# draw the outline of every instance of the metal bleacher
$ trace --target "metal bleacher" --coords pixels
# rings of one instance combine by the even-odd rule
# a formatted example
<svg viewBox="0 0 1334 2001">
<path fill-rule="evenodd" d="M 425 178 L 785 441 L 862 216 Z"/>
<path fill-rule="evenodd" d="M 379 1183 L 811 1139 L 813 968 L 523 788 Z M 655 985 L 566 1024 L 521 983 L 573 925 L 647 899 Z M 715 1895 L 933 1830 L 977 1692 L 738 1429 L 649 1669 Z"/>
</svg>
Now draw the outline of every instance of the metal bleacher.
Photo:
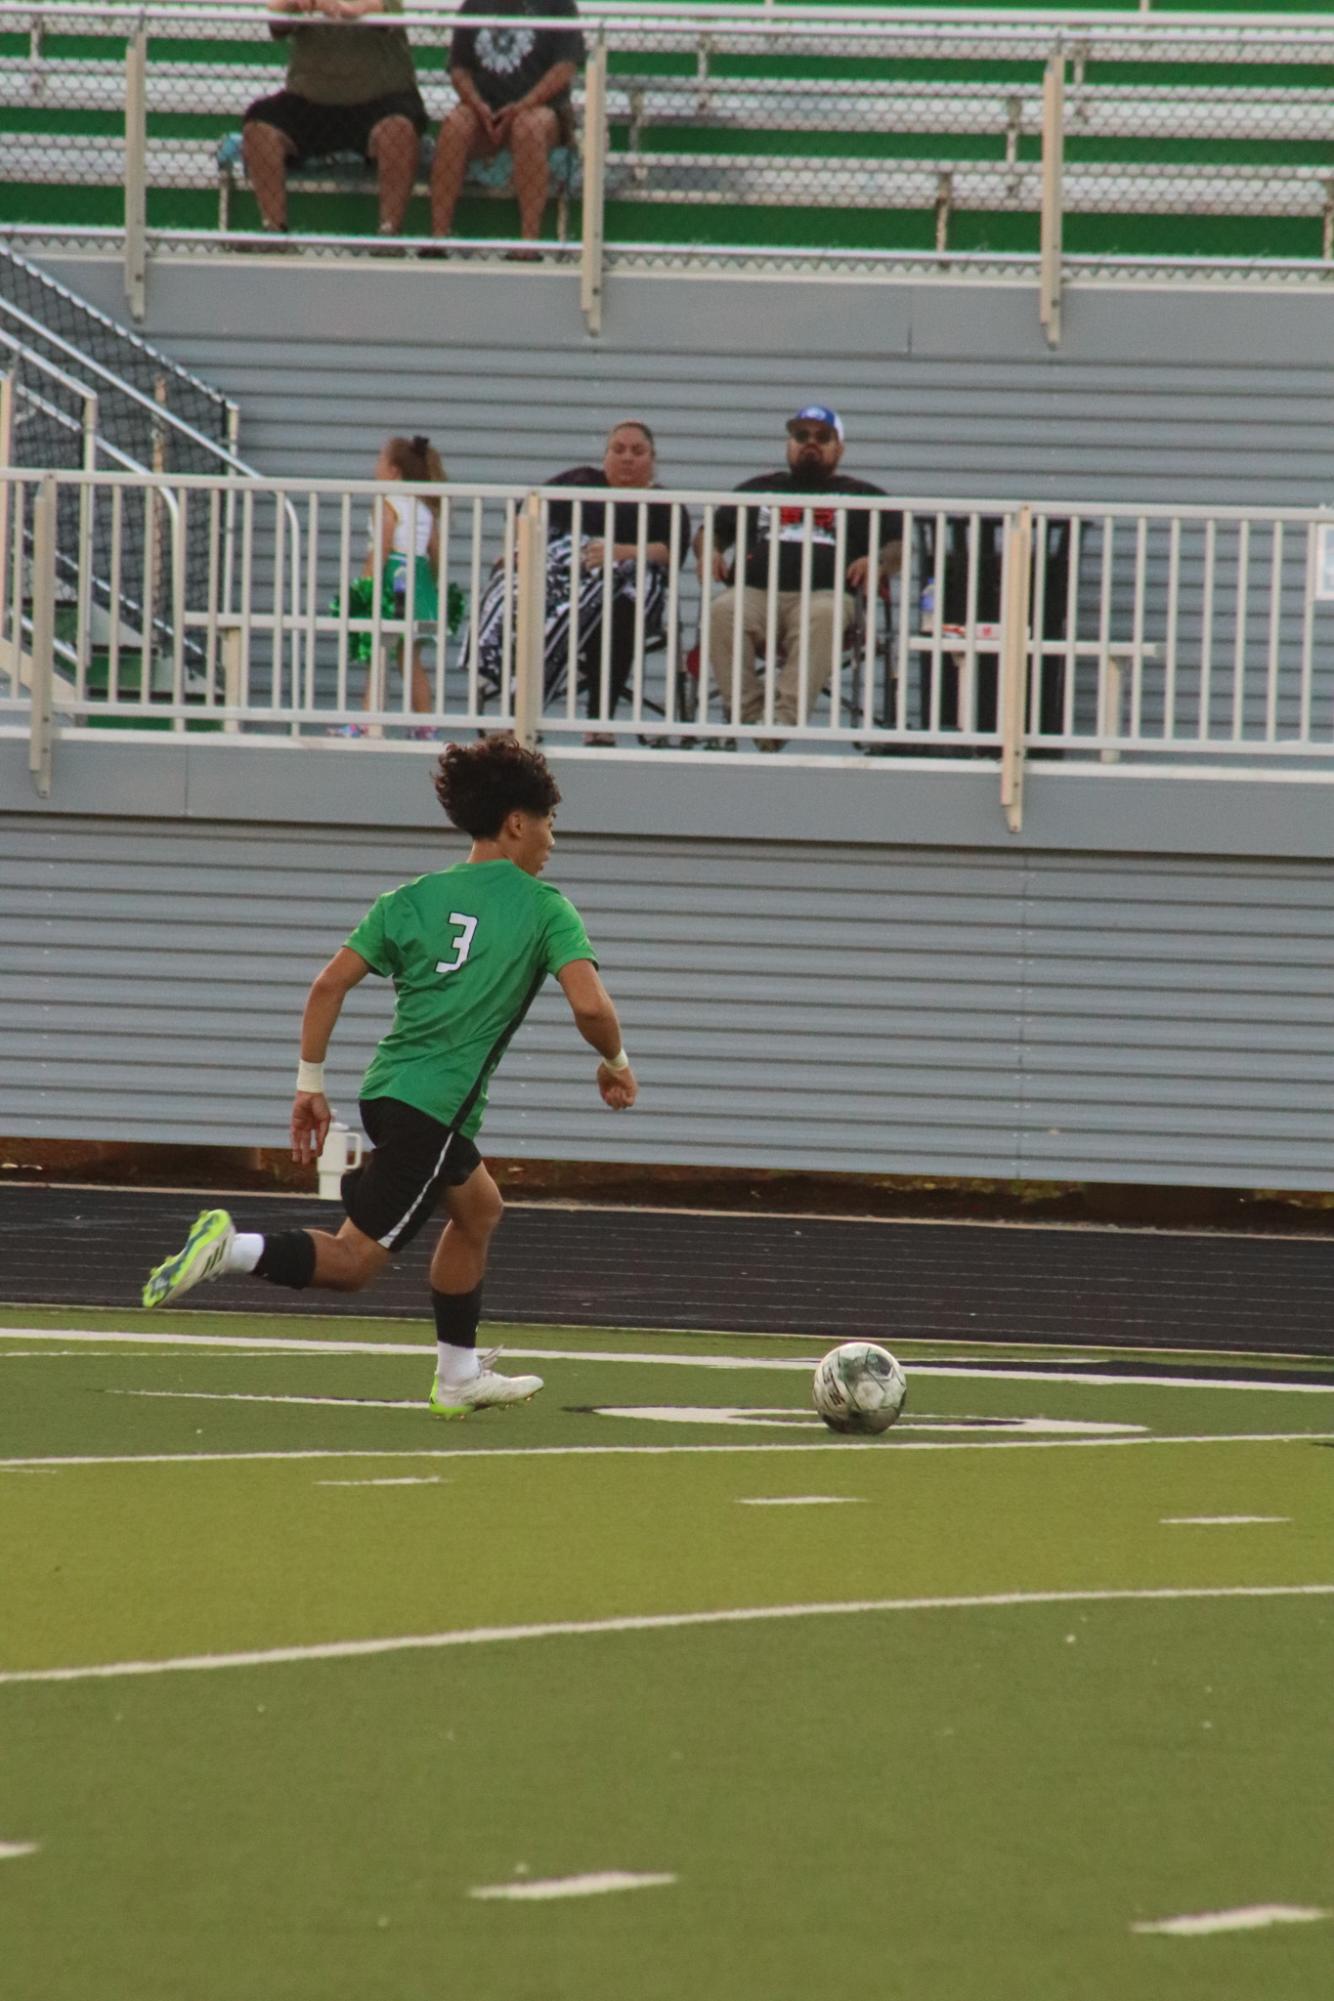
<svg viewBox="0 0 1334 2001">
<path fill-rule="evenodd" d="M 786 6 L 640 7 L 590 0 L 580 10 L 589 57 L 575 92 L 577 146 L 554 160 L 550 263 L 580 263 L 582 306 L 591 332 L 600 328 L 604 273 L 616 269 L 964 269 L 979 275 L 1035 275 L 1046 337 L 1059 342 L 1063 274 L 1242 275 L 1254 280 L 1323 280 L 1334 262 L 1334 156 L 1326 82 L 1334 57 L 1334 24 L 1320 15 Z M 260 246 L 257 208 L 245 182 L 238 129 L 246 104 L 282 82 L 284 54 L 262 5 L 163 4 L 119 12 L 62 0 L 38 9 L 0 0 L 0 230 L 23 247 L 89 247 L 123 255 L 132 312 L 143 314 L 148 260 L 162 251 L 204 255 Z M 372 172 L 356 160 L 330 160 L 293 172 L 290 247 L 305 255 L 395 254 L 376 234 Z M 447 254 L 487 258 L 518 246 L 510 180 L 474 162 Z M 402 14 L 433 129 L 455 101 L 448 69 L 449 9 L 410 10 Z M 423 247 L 428 226 L 425 180 L 420 177 L 399 248 Z"/>
</svg>

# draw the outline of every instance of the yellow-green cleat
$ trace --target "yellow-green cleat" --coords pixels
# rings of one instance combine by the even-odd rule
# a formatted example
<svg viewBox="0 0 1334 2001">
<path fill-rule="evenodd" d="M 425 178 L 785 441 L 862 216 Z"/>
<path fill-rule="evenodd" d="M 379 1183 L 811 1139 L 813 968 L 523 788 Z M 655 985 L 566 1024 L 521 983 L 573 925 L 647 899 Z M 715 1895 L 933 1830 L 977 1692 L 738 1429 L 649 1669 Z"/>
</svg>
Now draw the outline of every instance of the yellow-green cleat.
<svg viewBox="0 0 1334 2001">
<path fill-rule="evenodd" d="M 155 1308 L 175 1301 L 203 1281 L 216 1276 L 224 1269 L 235 1234 L 231 1217 L 225 1210 L 215 1209 L 200 1213 L 181 1250 L 154 1269 L 143 1287 L 142 1302 L 146 1308 Z"/>
</svg>

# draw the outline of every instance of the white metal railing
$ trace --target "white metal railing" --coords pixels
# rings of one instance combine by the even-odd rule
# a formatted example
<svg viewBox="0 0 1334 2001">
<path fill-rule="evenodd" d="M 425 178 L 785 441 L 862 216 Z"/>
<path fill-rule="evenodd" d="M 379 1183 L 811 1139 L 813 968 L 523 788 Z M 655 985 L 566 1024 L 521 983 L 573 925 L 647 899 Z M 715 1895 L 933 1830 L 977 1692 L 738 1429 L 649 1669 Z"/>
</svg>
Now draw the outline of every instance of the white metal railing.
<svg viewBox="0 0 1334 2001">
<path fill-rule="evenodd" d="M 1010 824 L 1019 824 L 1026 760 L 1038 753 L 1114 773 L 1147 765 L 1334 778 L 1334 511 L 1027 504 L 619 489 L 608 534 L 608 489 L 385 485 L 13 470 L 0 475 L 0 731 L 31 737 L 34 770 L 49 777 L 55 737 L 93 737 L 110 722 L 179 736 L 209 730 L 228 740 L 352 738 L 354 750 L 504 726 L 554 745 L 651 746 L 692 759 L 718 750 L 986 758 L 998 762 Z M 374 556 L 421 507 L 432 517 L 428 554 L 386 575 Z"/>
<path fill-rule="evenodd" d="M 582 309 L 596 331 L 607 271 L 632 265 L 815 266 L 877 271 L 947 268 L 1035 278 L 1048 338 L 1059 339 L 1062 279 L 1123 268 L 1323 278 L 1334 263 L 1334 180 L 1323 152 L 1334 21 L 1306 13 L 1182 14 L 1160 7 L 1122 13 L 727 5 L 631 5 L 589 0 L 579 10 L 589 58 L 577 92 L 582 128 L 579 241 L 550 246 L 550 265 L 580 263 Z M 271 15 L 260 4 L 97 7 L 61 0 L 37 8 L 0 0 L 0 31 L 27 36 L 28 58 L 7 58 L 0 107 L 122 112 L 121 133 L 0 132 L 0 178 L 122 190 L 123 224 L 16 220 L 8 226 L 49 243 L 90 242 L 122 250 L 131 306 L 142 313 L 148 260 L 156 249 L 216 251 L 221 240 L 253 248 L 262 239 L 229 223 L 232 167 L 215 157 L 215 143 L 282 71 L 255 66 L 255 44 L 270 48 Z M 1070 255 L 1062 250 L 1062 219 L 1096 214 L 1298 219 L 1309 236 L 1310 255 Z M 410 33 L 432 123 L 455 101 L 438 56 L 457 17 L 451 8 L 419 5 L 383 20 Z M 885 234 L 822 250 L 783 223 L 808 208 L 886 213 Z M 149 224 L 149 197 L 173 189 L 219 192 L 219 229 Z M 969 214 L 1030 220 L 1031 251 L 959 250 L 956 219 Z M 1239 156 L 1235 165 L 1151 157 L 1147 141 L 1281 144 L 1282 161 Z M 868 81 L 817 75 L 814 89 L 798 92 L 764 61 L 787 56 L 865 61 Z M 383 254 L 374 237 L 319 231 L 292 239 L 308 251 Z M 950 64 L 1032 64 L 1029 82 L 950 80 Z M 930 150 L 897 147 L 881 157 L 861 142 L 874 132 L 933 134 Z M 518 241 L 502 227 L 496 235 L 452 242 L 452 256 L 494 256 Z M 917 210 L 933 218 L 934 248 L 913 247 L 894 216 Z M 875 64 L 905 59 L 938 67 L 936 80 L 898 82 Z M 654 222 L 688 207 L 699 225 L 689 242 L 675 223 L 654 238 Z M 158 137 L 165 117 L 202 120 L 200 137 Z M 1099 80 L 1111 63 L 1142 67 L 1146 83 Z M 822 135 L 819 147 L 774 147 L 780 133 Z M 954 134 L 995 141 L 990 155 L 949 145 Z M 1225 89 L 1205 64 L 1240 68 L 1242 85 Z M 741 226 L 752 212 L 767 216 L 758 242 Z M 736 232 L 704 227 L 707 216 L 737 218 Z M 1245 80 L 1269 72 L 1280 79 L 1272 88 Z M 1125 154 L 1107 158 L 1106 141 L 1120 138 Z M 616 230 L 606 227 L 607 201 L 616 203 Z"/>
</svg>

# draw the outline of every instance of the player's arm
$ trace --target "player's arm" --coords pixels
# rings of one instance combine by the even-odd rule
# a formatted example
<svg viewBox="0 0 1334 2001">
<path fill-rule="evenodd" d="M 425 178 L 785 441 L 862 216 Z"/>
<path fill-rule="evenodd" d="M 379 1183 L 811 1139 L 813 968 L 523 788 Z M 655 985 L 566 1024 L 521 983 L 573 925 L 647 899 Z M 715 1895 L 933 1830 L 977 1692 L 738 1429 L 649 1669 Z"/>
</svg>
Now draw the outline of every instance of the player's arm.
<svg viewBox="0 0 1334 2001">
<path fill-rule="evenodd" d="M 614 1109 L 628 1108 L 635 1102 L 638 1087 L 632 1069 L 625 1060 L 617 1012 L 593 962 L 585 959 L 568 962 L 557 975 L 581 1036 L 601 1057 L 597 1073 L 598 1088 L 604 1101 Z"/>
<path fill-rule="evenodd" d="M 319 1157 L 331 1120 L 331 1110 L 323 1089 L 323 1064 L 346 994 L 372 970 L 366 960 L 347 946 L 341 947 L 316 977 L 308 990 L 301 1027 L 301 1056 L 291 1118 L 292 1159 L 306 1166 Z"/>
</svg>

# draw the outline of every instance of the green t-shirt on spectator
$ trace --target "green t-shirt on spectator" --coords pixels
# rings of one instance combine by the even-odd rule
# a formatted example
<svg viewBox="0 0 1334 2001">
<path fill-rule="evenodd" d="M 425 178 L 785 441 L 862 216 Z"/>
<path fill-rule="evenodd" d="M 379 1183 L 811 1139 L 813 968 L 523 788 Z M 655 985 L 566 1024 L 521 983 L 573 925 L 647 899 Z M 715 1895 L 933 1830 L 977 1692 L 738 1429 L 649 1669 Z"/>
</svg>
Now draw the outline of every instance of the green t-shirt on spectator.
<svg viewBox="0 0 1334 2001">
<path fill-rule="evenodd" d="M 291 47 L 285 88 L 315 104 L 337 106 L 367 103 L 387 95 L 416 91 L 417 82 L 411 50 L 405 30 L 342 24 L 307 24 L 277 20 L 270 24 L 274 35 L 290 38 Z M 403 0 L 386 0 L 376 11 L 386 14 L 403 12 Z"/>
</svg>

